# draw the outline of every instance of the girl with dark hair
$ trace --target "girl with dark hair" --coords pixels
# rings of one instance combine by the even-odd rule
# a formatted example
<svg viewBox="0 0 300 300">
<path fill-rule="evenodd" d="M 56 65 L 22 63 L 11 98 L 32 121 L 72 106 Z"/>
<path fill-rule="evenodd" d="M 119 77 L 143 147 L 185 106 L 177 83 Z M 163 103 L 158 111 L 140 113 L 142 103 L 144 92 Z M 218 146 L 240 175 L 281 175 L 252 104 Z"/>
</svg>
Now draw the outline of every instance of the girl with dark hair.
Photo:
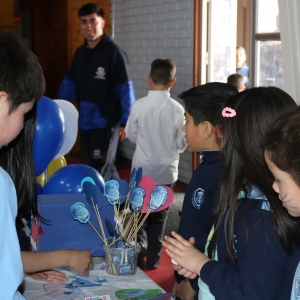
<svg viewBox="0 0 300 300">
<path fill-rule="evenodd" d="M 266 299 L 289 299 L 292 283 L 293 275 L 300 257 L 300 250 L 293 245 L 299 238 L 299 224 L 291 219 L 272 188 L 273 177 L 264 159 L 264 152 L 263 139 L 268 128 L 284 108 L 297 105 L 286 92 L 274 87 L 265 88 L 261 87 L 247 90 L 231 97 L 225 101 L 225 106 L 222 112 L 222 129 L 223 133 L 222 152 L 224 168 L 219 193 L 219 198 L 215 210 L 214 234 L 208 248 L 208 257 L 192 247 L 193 240 L 187 241 L 173 231 L 173 238 L 166 236 L 164 244 L 167 252 L 179 265 L 173 268 L 186 277 L 193 278 L 198 274 L 203 282 L 207 284 L 214 297 L 219 300 Z M 210 259 L 217 253 L 218 261 Z"/>
<path fill-rule="evenodd" d="M 273 188 L 278 195 L 281 202 L 291 216 L 296 217 L 295 220 L 299 222 L 300 212 L 300 129 L 300 106 L 287 111 L 281 115 L 267 133 L 265 140 L 265 160 L 270 170 L 274 177 Z M 300 277 L 300 263 L 299 263 L 295 274 L 291 296 L 291 300 L 299 299 Z"/>
</svg>

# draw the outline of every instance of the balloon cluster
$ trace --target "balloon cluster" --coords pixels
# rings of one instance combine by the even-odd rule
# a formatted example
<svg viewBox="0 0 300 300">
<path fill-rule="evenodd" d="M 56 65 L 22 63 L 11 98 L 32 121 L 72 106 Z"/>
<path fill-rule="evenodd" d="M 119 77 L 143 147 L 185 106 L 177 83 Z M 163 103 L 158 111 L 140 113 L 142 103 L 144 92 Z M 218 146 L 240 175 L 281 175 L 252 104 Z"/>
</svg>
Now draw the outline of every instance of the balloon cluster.
<svg viewBox="0 0 300 300">
<path fill-rule="evenodd" d="M 99 172 L 88 166 L 83 164 L 78 164 L 68 165 L 64 157 L 72 148 L 76 141 L 78 130 L 78 112 L 74 105 L 68 101 L 59 99 L 53 100 L 44 96 L 37 102 L 37 115 L 35 132 L 33 144 L 33 154 L 36 176 L 37 174 L 37 188 L 39 194 L 82 194 L 83 190 L 80 183 L 87 170 L 91 170 L 95 171 L 95 184 L 104 190 L 104 181 Z"/>
</svg>

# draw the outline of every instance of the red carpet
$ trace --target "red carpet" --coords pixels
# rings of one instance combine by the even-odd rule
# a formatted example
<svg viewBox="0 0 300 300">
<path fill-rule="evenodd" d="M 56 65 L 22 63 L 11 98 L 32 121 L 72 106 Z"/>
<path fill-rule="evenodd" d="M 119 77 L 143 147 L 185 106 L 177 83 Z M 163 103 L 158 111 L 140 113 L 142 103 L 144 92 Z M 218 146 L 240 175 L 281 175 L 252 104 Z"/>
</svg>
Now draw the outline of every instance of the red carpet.
<svg viewBox="0 0 300 300">
<path fill-rule="evenodd" d="M 166 253 L 164 248 L 163 250 L 161 260 L 159 265 L 157 269 L 153 270 L 143 270 L 147 275 L 163 289 L 167 292 L 172 292 L 172 289 L 175 281 L 174 276 L 171 260 L 167 254 Z"/>
</svg>

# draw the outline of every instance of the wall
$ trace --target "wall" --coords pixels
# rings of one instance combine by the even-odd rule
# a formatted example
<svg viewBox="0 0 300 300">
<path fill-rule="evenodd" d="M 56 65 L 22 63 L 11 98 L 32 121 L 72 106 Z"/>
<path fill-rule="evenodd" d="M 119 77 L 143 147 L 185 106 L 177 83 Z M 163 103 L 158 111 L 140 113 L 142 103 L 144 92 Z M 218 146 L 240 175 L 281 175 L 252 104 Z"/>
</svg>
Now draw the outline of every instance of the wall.
<svg viewBox="0 0 300 300">
<path fill-rule="evenodd" d="M 0 28 L 12 32 L 14 32 L 14 0 L 0 0 Z"/>
<path fill-rule="evenodd" d="M 135 94 L 137 99 L 146 95 L 149 88 L 147 81 L 151 62 L 156 58 L 161 57 L 171 58 L 177 66 L 176 82 L 174 87 L 171 91 L 171 97 L 178 100 L 177 95 L 181 92 L 190 88 L 193 86 L 193 41 L 194 23 L 193 0 L 150 0 L 146 1 L 134 0 L 112 0 L 112 22 L 114 37 L 116 41 L 126 52 L 129 58 L 131 75 L 135 89 Z M 192 173 L 192 153 L 187 149 L 181 156 L 179 167 L 179 180 L 188 184 Z M 125 157 L 131 158 L 135 147 L 127 140 L 122 143 L 121 149 L 122 153 Z"/>
<path fill-rule="evenodd" d="M 24 34 L 25 26 L 30 28 L 32 38 L 31 42 L 33 51 L 36 54 L 43 69 L 46 81 L 46 96 L 56 100 L 58 88 L 62 80 L 66 73 L 74 53 L 78 46 L 82 44 L 84 39 L 80 29 L 80 20 L 77 14 L 79 8 L 88 2 L 84 0 L 53 0 L 49 1 L 31 0 L 21 0 L 18 6 L 16 13 L 20 13 L 21 17 L 24 21 L 25 13 L 31 17 L 27 20 L 29 24 L 24 24 L 20 34 Z M 105 11 L 106 19 L 105 32 L 111 33 L 110 0 L 95 0 L 94 2 L 102 5 Z M 79 157 L 79 141 L 77 141 L 71 151 L 71 156 L 75 157 Z M 13 0 L 0 0 L 0 10 L 3 1 L 6 2 Z"/>
<path fill-rule="evenodd" d="M 66 73 L 68 67 L 76 48 L 82 44 L 84 40 L 80 28 L 80 21 L 77 14 L 79 8 L 88 1 L 82 0 L 53 0 L 49 1 L 31 0 L 20 1 L 20 9 L 22 13 L 30 11 L 32 18 L 31 22 L 32 24 L 32 46 L 34 52 L 38 57 L 44 72 L 46 80 L 46 96 L 56 99 L 58 87 Z M 110 0 L 96 0 L 95 3 L 101 3 L 104 8 L 107 12 L 107 20 L 106 28 L 107 32 L 111 32 L 110 21 Z"/>
</svg>

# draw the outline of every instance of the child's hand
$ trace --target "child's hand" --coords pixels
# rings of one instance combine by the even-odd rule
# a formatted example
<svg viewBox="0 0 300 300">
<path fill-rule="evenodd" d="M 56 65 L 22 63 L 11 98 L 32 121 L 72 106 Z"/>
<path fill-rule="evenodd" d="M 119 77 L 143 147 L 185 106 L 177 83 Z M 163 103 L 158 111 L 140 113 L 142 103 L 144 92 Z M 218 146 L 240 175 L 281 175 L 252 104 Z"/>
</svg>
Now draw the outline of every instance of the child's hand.
<svg viewBox="0 0 300 300">
<path fill-rule="evenodd" d="M 49 270 L 45 271 L 26 274 L 36 280 L 40 280 L 45 281 L 49 283 L 53 283 L 64 282 L 68 281 L 67 275 L 63 273 L 58 271 L 52 270 Z"/>
<path fill-rule="evenodd" d="M 92 260 L 91 252 L 90 251 L 82 250 L 81 251 L 77 250 L 68 250 L 69 260 L 69 262 L 68 267 L 72 270 L 82 274 L 87 275 L 89 274 L 89 269 L 93 268 L 94 264 Z"/>
<path fill-rule="evenodd" d="M 203 265 L 210 260 L 210 259 L 195 248 L 191 243 L 184 239 L 178 234 L 172 231 L 173 238 L 166 236 L 163 245 L 166 249 L 167 254 L 176 261 L 177 261 L 180 266 L 189 271 L 182 275 L 183 269 L 179 270 L 178 273 L 183 276 L 191 278 L 192 274 L 196 274 L 200 275 L 200 272 Z"/>
<path fill-rule="evenodd" d="M 182 267 L 181 266 L 180 270 L 177 271 L 179 275 L 181 275 L 189 279 L 193 279 L 197 277 L 197 273 L 194 273 Z"/>
<path fill-rule="evenodd" d="M 182 300 L 193 300 L 194 298 L 197 294 L 197 292 L 191 287 L 189 279 L 184 279 L 177 287 L 177 297 L 178 297 Z"/>
</svg>

